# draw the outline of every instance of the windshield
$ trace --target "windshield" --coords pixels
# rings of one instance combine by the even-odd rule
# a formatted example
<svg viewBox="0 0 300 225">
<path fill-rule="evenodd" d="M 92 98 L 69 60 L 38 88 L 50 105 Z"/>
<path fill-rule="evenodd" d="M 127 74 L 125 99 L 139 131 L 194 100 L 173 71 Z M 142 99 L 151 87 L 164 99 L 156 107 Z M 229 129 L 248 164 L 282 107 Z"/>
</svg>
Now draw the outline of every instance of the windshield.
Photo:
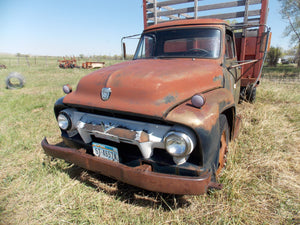
<svg viewBox="0 0 300 225">
<path fill-rule="evenodd" d="M 221 38 L 221 34 L 220 30 L 211 28 L 195 28 L 191 29 L 181 29 L 158 31 L 146 33 L 142 36 L 137 49 L 134 59 L 156 58 L 173 57 L 211 58 L 218 58 L 220 54 Z"/>
</svg>

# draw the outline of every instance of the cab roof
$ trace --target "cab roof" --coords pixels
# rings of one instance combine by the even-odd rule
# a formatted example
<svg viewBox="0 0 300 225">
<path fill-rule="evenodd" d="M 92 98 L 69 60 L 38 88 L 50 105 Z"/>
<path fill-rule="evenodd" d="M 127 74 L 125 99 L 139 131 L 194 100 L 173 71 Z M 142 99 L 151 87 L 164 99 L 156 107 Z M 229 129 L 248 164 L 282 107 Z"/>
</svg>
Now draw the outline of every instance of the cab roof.
<svg viewBox="0 0 300 225">
<path fill-rule="evenodd" d="M 154 29 L 158 29 L 171 27 L 182 26 L 186 26 L 205 25 L 222 25 L 229 26 L 228 22 L 225 21 L 220 19 L 185 19 L 181 20 L 176 20 L 160 23 L 155 25 L 147 26 L 149 27 L 145 28 L 145 31 L 149 31 Z"/>
</svg>

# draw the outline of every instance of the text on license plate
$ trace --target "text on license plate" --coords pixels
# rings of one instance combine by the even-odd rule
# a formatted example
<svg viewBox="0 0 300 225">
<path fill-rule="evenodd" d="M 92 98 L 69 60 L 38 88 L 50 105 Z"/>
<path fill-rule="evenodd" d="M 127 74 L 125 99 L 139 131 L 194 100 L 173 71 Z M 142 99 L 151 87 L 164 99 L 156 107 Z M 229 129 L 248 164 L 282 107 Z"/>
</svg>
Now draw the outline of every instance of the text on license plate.
<svg viewBox="0 0 300 225">
<path fill-rule="evenodd" d="M 114 147 L 102 144 L 92 142 L 93 151 L 94 155 L 99 157 L 114 161 L 119 162 L 119 160 L 118 149 Z"/>
</svg>

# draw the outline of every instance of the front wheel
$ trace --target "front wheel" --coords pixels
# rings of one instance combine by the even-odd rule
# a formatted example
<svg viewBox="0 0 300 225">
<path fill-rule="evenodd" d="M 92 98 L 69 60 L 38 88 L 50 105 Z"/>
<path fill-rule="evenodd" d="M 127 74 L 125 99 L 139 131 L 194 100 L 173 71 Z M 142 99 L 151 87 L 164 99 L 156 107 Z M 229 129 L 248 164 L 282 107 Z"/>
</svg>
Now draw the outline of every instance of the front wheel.
<svg viewBox="0 0 300 225">
<path fill-rule="evenodd" d="M 227 119 L 225 115 L 223 114 L 221 114 L 219 118 L 220 127 L 219 146 L 218 162 L 215 173 L 215 179 L 217 180 L 223 170 L 225 169 L 227 160 L 226 156 L 228 151 L 229 135 L 229 127 Z"/>
</svg>

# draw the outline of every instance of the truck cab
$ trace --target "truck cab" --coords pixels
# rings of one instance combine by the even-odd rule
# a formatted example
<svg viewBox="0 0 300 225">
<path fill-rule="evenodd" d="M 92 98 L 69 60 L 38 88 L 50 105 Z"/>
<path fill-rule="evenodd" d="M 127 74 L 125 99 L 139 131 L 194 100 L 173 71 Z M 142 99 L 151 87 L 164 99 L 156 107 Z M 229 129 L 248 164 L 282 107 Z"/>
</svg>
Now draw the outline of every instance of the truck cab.
<svg viewBox="0 0 300 225">
<path fill-rule="evenodd" d="M 241 67 L 230 68 L 231 66 L 237 64 L 237 59 L 235 39 L 234 33 L 228 24 L 222 20 L 201 19 L 197 20 L 181 21 L 165 23 L 150 27 L 145 30 L 142 35 L 135 54 L 133 60 L 149 59 L 163 59 L 166 61 L 170 61 L 173 59 L 186 59 L 201 62 L 217 62 L 223 69 L 222 76 L 225 75 L 222 79 L 219 73 L 213 80 L 222 80 L 227 89 L 234 93 L 235 103 L 238 103 L 240 91 L 240 82 L 238 79 L 241 74 Z M 200 70 L 206 70 L 205 65 Z M 201 86 L 206 86 L 202 82 Z M 178 68 L 174 67 L 175 71 Z"/>
</svg>

